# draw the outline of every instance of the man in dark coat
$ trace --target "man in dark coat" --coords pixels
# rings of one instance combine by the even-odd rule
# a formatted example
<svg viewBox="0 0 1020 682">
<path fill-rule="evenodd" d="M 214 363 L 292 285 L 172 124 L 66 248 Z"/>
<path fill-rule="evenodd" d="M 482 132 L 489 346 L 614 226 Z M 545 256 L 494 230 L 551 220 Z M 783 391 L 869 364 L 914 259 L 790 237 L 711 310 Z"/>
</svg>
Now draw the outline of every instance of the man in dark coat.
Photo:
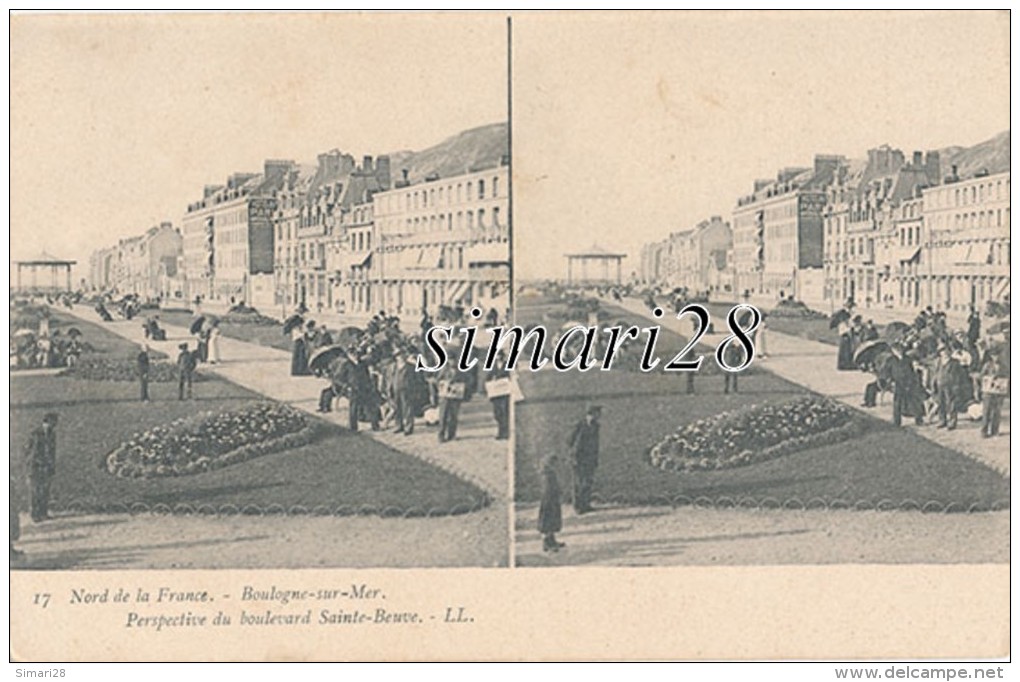
<svg viewBox="0 0 1020 682">
<path fill-rule="evenodd" d="M 892 348 L 893 358 L 888 361 L 887 368 L 888 374 L 894 385 L 893 406 L 893 423 L 897 426 L 902 425 L 902 416 L 907 413 L 912 414 L 917 425 L 922 425 L 924 412 L 920 393 L 922 389 L 916 372 L 910 359 L 905 356 L 902 346 L 895 344 Z"/>
<path fill-rule="evenodd" d="M 145 402 L 150 402 L 149 392 L 150 366 L 150 358 L 147 345 L 143 344 L 137 357 L 137 367 L 140 385 L 140 401 Z"/>
<path fill-rule="evenodd" d="M 349 361 L 342 367 L 340 379 L 347 392 L 348 398 L 348 423 L 350 431 L 357 431 L 359 418 L 364 414 L 371 423 L 373 431 L 379 431 L 379 409 L 376 390 L 367 365 L 361 353 L 350 352 L 348 356 Z"/>
<path fill-rule="evenodd" d="M 177 361 L 179 396 L 179 400 L 184 400 L 186 388 L 187 398 L 192 398 L 192 391 L 193 377 L 197 364 L 195 353 L 189 351 L 187 342 L 178 345 L 180 352 Z"/>
<path fill-rule="evenodd" d="M 428 400 L 428 388 L 423 375 L 415 370 L 416 356 L 399 350 L 394 352 L 395 362 L 389 388 L 394 408 L 395 432 L 409 435 L 413 434 L 415 418 L 419 410 Z"/>
<path fill-rule="evenodd" d="M 980 334 L 981 319 L 975 307 L 971 306 L 968 320 L 967 339 L 970 346 L 974 346 L 979 338 Z"/>
<path fill-rule="evenodd" d="M 602 407 L 592 406 L 587 409 L 585 417 L 575 425 L 568 440 L 568 443 L 573 471 L 573 504 L 577 514 L 583 514 L 592 510 L 591 497 L 595 473 L 598 465 L 599 445 L 599 423 Z"/>
<path fill-rule="evenodd" d="M 36 523 L 49 519 L 48 510 L 51 482 L 55 474 L 56 458 L 56 434 L 57 414 L 52 412 L 45 415 L 41 426 L 33 430 L 25 451 L 31 494 L 31 517 Z"/>
</svg>

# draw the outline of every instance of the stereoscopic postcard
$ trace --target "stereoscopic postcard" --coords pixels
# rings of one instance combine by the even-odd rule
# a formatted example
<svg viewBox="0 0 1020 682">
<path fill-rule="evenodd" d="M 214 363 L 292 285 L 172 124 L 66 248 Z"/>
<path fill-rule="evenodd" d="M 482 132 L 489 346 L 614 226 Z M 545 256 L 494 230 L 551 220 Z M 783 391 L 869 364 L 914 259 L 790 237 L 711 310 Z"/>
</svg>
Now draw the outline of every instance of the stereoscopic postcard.
<svg viewBox="0 0 1020 682">
<path fill-rule="evenodd" d="M 1010 17 L 1008 12 L 487 12 L 463 13 L 13 13 L 10 18 L 10 651 L 14 662 L 127 661 L 1000 659 L 1009 656 L 1010 466 Z"/>
</svg>

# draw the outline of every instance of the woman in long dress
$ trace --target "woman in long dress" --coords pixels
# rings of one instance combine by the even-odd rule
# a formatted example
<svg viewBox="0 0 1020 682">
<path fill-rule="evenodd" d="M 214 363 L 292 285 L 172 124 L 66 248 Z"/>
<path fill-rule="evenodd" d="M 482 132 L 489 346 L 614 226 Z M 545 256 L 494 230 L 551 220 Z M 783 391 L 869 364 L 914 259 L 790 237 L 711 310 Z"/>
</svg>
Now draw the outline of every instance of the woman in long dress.
<svg viewBox="0 0 1020 682">
<path fill-rule="evenodd" d="M 291 376 L 304 376 L 309 374 L 308 363 L 308 349 L 304 329 L 300 326 L 296 326 L 291 333 L 293 346 L 292 347 L 292 355 Z"/>
<path fill-rule="evenodd" d="M 853 330 L 850 320 L 844 320 L 838 325 L 839 340 L 837 364 L 837 369 L 841 371 L 855 370 L 854 353 Z"/>
<path fill-rule="evenodd" d="M 209 330 L 208 339 L 208 351 L 210 364 L 217 364 L 221 361 L 220 354 L 220 335 L 221 333 L 218 327 L 218 322 L 214 322 Z"/>
<path fill-rule="evenodd" d="M 543 551 L 554 552 L 565 546 L 565 544 L 556 540 L 555 533 L 562 531 L 562 518 L 561 491 L 558 480 L 556 469 L 559 459 L 554 453 L 544 458 L 541 464 L 542 492 L 538 520 L 538 530 L 543 536 Z"/>
</svg>

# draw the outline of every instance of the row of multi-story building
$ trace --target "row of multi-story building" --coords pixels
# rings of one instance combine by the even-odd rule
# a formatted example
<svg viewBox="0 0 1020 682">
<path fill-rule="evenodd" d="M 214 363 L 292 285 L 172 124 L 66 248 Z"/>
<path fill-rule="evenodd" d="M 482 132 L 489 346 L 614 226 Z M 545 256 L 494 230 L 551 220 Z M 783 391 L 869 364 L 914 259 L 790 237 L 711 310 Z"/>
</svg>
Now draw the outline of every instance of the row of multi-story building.
<svg viewBox="0 0 1020 682">
<path fill-rule="evenodd" d="M 93 253 L 89 279 L 95 289 L 123 294 L 134 293 L 169 304 L 190 305 L 200 303 L 210 309 L 244 303 L 268 314 L 287 314 L 300 306 L 314 312 L 365 313 L 381 309 L 403 315 L 446 307 L 478 305 L 504 312 L 509 300 L 509 159 L 505 156 L 444 178 L 433 172 L 412 183 L 406 168 L 394 179 L 388 156 L 365 156 L 360 163 L 352 156 L 335 150 L 319 155 L 315 165 L 303 165 L 287 160 L 266 160 L 262 173 L 235 173 L 221 185 L 205 186 L 201 198 L 187 206 L 179 230 L 165 223 L 141 236 L 122 240 L 115 246 Z M 140 255 L 151 255 L 144 265 Z"/>
<path fill-rule="evenodd" d="M 858 306 L 915 309 L 930 306 L 952 312 L 965 312 L 971 305 L 983 307 L 988 300 L 1002 301 L 1009 296 L 1009 171 L 991 174 L 982 170 L 967 178 L 959 177 L 955 167 L 943 176 L 938 152 L 915 152 L 909 160 L 898 150 L 885 146 L 870 150 L 866 160 L 849 160 L 840 156 L 817 155 L 811 168 L 785 168 L 773 179 L 755 181 L 752 192 L 736 201 L 729 225 L 716 217 L 718 239 L 710 247 L 723 252 L 705 267 L 704 224 L 643 247 L 639 277 L 643 282 L 744 295 L 789 295 L 818 308 L 831 309 L 851 298 Z"/>
<path fill-rule="evenodd" d="M 140 235 L 120 239 L 115 245 L 94 251 L 89 258 L 88 282 L 93 289 L 104 291 L 115 291 L 122 295 L 134 294 L 146 298 L 158 298 L 167 296 L 172 290 L 173 283 L 179 275 L 182 244 L 181 233 L 169 222 L 162 222 Z"/>
</svg>

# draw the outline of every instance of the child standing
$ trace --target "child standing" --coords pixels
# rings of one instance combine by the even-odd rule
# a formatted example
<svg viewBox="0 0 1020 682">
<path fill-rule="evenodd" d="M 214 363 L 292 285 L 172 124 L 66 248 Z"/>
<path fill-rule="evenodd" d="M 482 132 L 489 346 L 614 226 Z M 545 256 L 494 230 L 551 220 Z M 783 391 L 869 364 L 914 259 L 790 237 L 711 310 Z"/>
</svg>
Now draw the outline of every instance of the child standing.
<svg viewBox="0 0 1020 682">
<path fill-rule="evenodd" d="M 556 540 L 555 533 L 562 530 L 561 490 L 559 484 L 556 469 L 559 459 L 555 454 L 550 454 L 544 458 L 541 464 L 542 488 L 542 494 L 538 519 L 538 530 L 543 536 L 543 551 L 554 552 L 565 546 L 565 544 Z"/>
</svg>

